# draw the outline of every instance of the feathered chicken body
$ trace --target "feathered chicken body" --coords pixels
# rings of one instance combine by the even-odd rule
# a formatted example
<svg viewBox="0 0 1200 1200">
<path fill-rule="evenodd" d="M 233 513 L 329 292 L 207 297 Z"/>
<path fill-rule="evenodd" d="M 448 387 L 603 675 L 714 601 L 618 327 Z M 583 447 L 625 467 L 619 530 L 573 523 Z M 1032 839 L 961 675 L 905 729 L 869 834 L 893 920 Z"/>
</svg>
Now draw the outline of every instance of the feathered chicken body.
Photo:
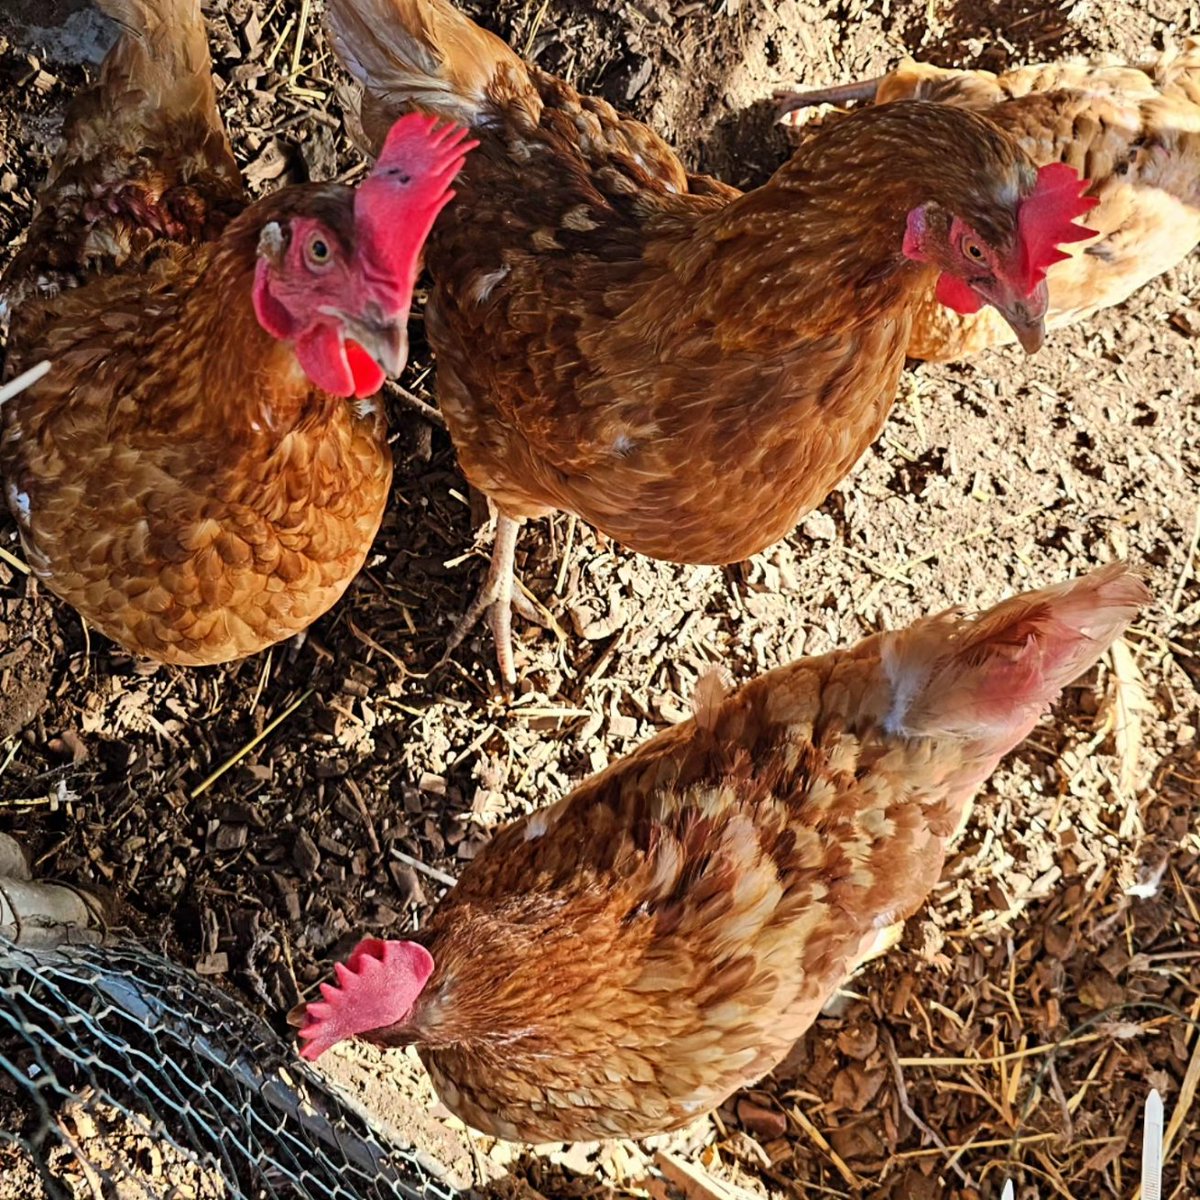
<svg viewBox="0 0 1200 1200">
<path fill-rule="evenodd" d="M 636 551 L 678 562 L 725 563 L 745 558 L 780 538 L 842 478 L 878 432 L 892 403 L 910 334 L 910 307 L 939 274 L 950 303 L 995 303 L 1033 350 L 1040 341 L 1041 277 L 1054 243 L 1077 237 L 1078 179 L 1040 177 L 1013 142 L 985 120 L 947 106 L 913 103 L 869 111 L 804 147 L 766 186 L 748 194 L 687 172 L 669 147 L 649 129 L 533 68 L 443 0 L 329 0 L 327 22 L 336 52 L 365 87 L 362 122 L 374 145 L 395 114 L 409 105 L 463 122 L 481 139 L 460 180 L 460 199 L 429 240 L 427 264 L 434 281 L 425 324 L 438 361 L 437 393 L 466 476 L 495 502 L 502 517 L 485 603 L 497 602 L 493 628 L 503 643 L 516 523 L 558 509 L 572 512 Z M 511 677 L 511 656 L 501 644 L 503 670 Z"/>
<path fill-rule="evenodd" d="M 64 141 L 25 245 L 4 276 L 10 371 L 47 358 L 51 373 L 2 407 L 0 471 L 32 570 L 97 628 L 134 652 L 181 664 L 220 662 L 250 653 L 305 627 L 335 602 L 361 565 L 382 517 L 392 471 L 381 411 L 368 397 L 405 362 L 407 315 L 420 246 L 463 156 L 462 138 L 414 115 L 390 133 L 375 171 L 355 190 L 335 184 L 290 187 L 248 207 L 217 109 L 199 0 L 102 0 L 125 27 L 92 91 L 78 98 L 65 125 Z"/>
<path fill-rule="evenodd" d="M 1061 327 L 1122 301 L 1149 280 L 1180 262 L 1200 241 L 1200 39 L 1192 38 L 1143 67 L 1073 62 L 1025 66 L 997 75 L 986 71 L 948 70 L 906 59 L 893 71 L 872 83 L 783 96 L 784 111 L 824 100 L 873 98 L 876 104 L 917 99 L 980 113 L 1015 138 L 1039 167 L 1064 162 L 1084 174 L 1098 203 L 1083 220 L 1095 236 L 1076 254 L 1049 269 L 1047 327 Z M 1012 332 L 992 309 L 962 315 L 940 305 L 930 290 L 915 309 L 908 353 L 913 357 L 942 362 L 1014 340 Z"/>
<path fill-rule="evenodd" d="M 1012 599 L 973 619 L 951 611 L 841 651 L 784 666 L 727 695 L 707 679 L 695 719 L 661 734 L 554 805 L 503 828 L 468 867 L 414 942 L 366 940 L 307 1012 L 305 1056 L 312 1058 L 343 1038 L 357 1035 L 382 1045 L 416 1044 L 443 1101 L 469 1124 L 500 1137 L 533 1141 L 650 1135 L 685 1123 L 770 1070 L 808 1028 L 832 991 L 876 944 L 887 927 L 916 911 L 940 875 L 946 846 L 976 789 L 1067 683 L 1094 662 L 1148 598 L 1144 587 L 1122 566 L 1113 566 L 1068 583 Z"/>
</svg>

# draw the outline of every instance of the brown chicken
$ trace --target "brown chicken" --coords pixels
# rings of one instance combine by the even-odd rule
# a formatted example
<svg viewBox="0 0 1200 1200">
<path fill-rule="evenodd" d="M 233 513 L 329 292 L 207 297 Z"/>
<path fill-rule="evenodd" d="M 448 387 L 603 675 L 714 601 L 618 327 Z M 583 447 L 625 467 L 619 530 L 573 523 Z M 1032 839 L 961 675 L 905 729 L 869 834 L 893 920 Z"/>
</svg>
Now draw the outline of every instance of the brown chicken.
<svg viewBox="0 0 1200 1200">
<path fill-rule="evenodd" d="M 412 942 L 364 940 L 307 1012 L 305 1057 L 355 1035 L 382 1046 L 416 1044 L 443 1102 L 467 1123 L 496 1136 L 531 1141 L 649 1135 L 684 1124 L 772 1069 L 810 1025 L 829 996 L 893 925 L 917 910 L 939 877 L 946 847 L 973 795 L 1003 755 L 1023 739 L 1062 688 L 1096 661 L 1149 597 L 1144 585 L 1119 563 L 1055 587 L 1016 597 L 979 616 L 944 613 L 824 656 L 796 661 L 725 695 L 714 675 L 705 680 L 696 718 L 659 735 L 549 808 L 505 826 L 479 854 Z"/>
<path fill-rule="evenodd" d="M 524 63 L 503 42 L 470 22 L 446 0 L 327 0 L 327 24 L 337 54 L 366 89 L 362 123 L 376 148 L 394 115 L 410 106 L 467 124 L 481 141 L 458 182 L 459 200 L 434 229 L 426 254 L 434 285 L 426 314 L 426 333 L 437 355 L 437 394 L 465 474 L 499 509 L 493 568 L 452 644 L 488 608 L 504 677 L 514 679 L 510 637 L 513 553 L 520 521 L 558 509 L 571 512 L 638 552 L 675 562 L 726 563 L 743 559 L 785 536 L 842 478 L 877 434 L 895 397 L 914 305 L 937 276 L 939 296 L 958 306 L 992 303 L 1032 351 L 1041 343 L 1045 267 L 1059 255 L 1054 246 L 1085 236 L 1071 220 L 1089 206 L 1074 171 L 1062 166 L 1038 173 L 1011 139 L 984 119 L 950 106 L 914 103 L 870 109 L 812 140 L 763 187 L 744 195 L 711 179 L 692 176 L 653 131 Z"/>
<path fill-rule="evenodd" d="M 783 113 L 818 103 L 871 99 L 880 104 L 916 98 L 979 112 L 1012 135 L 1038 166 L 1064 162 L 1086 174 L 1098 204 L 1084 220 L 1097 236 L 1078 254 L 1049 268 L 1047 326 L 1060 327 L 1122 301 L 1151 278 L 1179 263 L 1200 241 L 1200 39 L 1192 39 L 1144 67 L 1042 63 L 997 75 L 984 71 L 946 70 L 907 59 L 878 81 L 781 96 Z M 914 313 L 908 352 L 911 357 L 939 361 L 955 359 L 1013 340 L 1013 334 L 993 309 L 962 315 L 939 304 L 930 289 Z"/>
<path fill-rule="evenodd" d="M 369 396 L 405 365 L 407 316 L 421 245 L 468 147 L 457 133 L 414 114 L 390 132 L 376 167 L 356 191 L 336 183 L 290 187 L 248 206 L 217 110 L 199 0 L 103 0 L 102 6 L 125 26 L 92 91 L 78 98 L 67 119 L 64 141 L 26 242 L 4 277 L 10 371 L 49 358 L 50 374 L 2 406 L 0 473 L 33 572 L 95 627 L 133 652 L 178 664 L 216 663 L 240 657 L 305 628 L 336 601 L 361 566 L 381 519 L 392 471 L 381 410 Z"/>
</svg>

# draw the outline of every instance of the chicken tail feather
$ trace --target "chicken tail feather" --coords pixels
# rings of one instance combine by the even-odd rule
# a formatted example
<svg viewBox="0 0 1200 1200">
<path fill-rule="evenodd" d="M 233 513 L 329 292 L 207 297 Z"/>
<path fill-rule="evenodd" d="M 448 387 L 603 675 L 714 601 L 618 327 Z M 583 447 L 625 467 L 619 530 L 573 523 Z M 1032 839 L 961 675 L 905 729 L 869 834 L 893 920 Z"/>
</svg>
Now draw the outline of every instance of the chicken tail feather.
<svg viewBox="0 0 1200 1200">
<path fill-rule="evenodd" d="M 164 175 L 184 174 L 202 188 L 211 176 L 222 192 L 242 187 L 217 105 L 206 28 L 198 0 L 97 0 L 97 5 L 125 31 L 106 57 L 95 89 L 81 96 L 66 122 L 64 165 L 102 161 L 105 154 L 115 151 L 119 160 L 149 149 L 161 157 L 157 165 Z"/>
<path fill-rule="evenodd" d="M 205 27 L 198 0 L 96 0 L 100 8 L 122 26 L 122 33 L 105 58 L 95 86 L 75 97 L 64 124 L 63 145 L 54 162 L 26 243 L 4 274 L 5 292 L 12 308 L 34 281 L 60 287 L 61 277 L 116 267 L 161 237 L 187 242 L 212 236 L 243 203 L 242 182 L 217 108 Z"/>
<path fill-rule="evenodd" d="M 889 733 L 906 736 L 957 736 L 979 741 L 1000 755 L 1021 740 L 1064 687 L 1094 664 L 1151 598 L 1145 584 L 1124 564 L 1113 564 L 1074 580 L 1009 599 L 985 613 L 968 618 L 952 612 L 922 621 L 887 638 L 881 659 L 891 687 L 891 706 L 883 722 Z"/>
<path fill-rule="evenodd" d="M 123 98 L 137 94 L 147 104 L 159 108 L 206 107 L 217 120 L 207 38 L 198 0 L 96 0 L 98 8 L 124 28 L 124 33 L 105 59 L 99 90 L 118 111 Z"/>
<path fill-rule="evenodd" d="M 374 149 L 378 149 L 394 119 L 414 107 L 475 128 L 488 123 L 489 115 L 514 106 L 524 107 L 535 120 L 541 105 L 524 63 L 502 40 L 475 24 L 447 0 L 327 0 L 325 26 L 337 57 L 365 89 L 362 113 L 363 128 Z"/>
</svg>

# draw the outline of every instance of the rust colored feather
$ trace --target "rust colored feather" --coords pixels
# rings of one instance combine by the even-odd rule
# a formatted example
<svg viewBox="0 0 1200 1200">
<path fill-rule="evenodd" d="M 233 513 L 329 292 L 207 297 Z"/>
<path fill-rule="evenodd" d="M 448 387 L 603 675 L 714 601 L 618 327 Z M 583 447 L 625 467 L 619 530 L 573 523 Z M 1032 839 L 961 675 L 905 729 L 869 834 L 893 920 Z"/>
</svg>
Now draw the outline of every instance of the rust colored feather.
<svg viewBox="0 0 1200 1200">
<path fill-rule="evenodd" d="M 365 87 L 364 124 L 375 131 L 409 105 L 466 121 L 482 142 L 460 177 L 459 201 L 431 236 L 426 261 L 434 282 L 425 325 L 438 360 L 438 395 L 465 474 L 512 519 L 568 510 L 638 552 L 673 561 L 725 563 L 745 558 L 782 537 L 837 484 L 876 436 L 893 401 L 910 331 L 910 309 L 931 276 L 901 254 L 906 212 L 934 200 L 1003 246 L 1015 238 L 1015 204 L 1035 184 L 1031 164 L 1006 135 L 972 113 L 924 103 L 890 106 L 848 120 L 793 158 L 767 185 L 747 194 L 686 172 L 675 153 L 652 130 L 532 67 L 444 0 L 329 0 L 326 20 L 336 52 Z"/>
<path fill-rule="evenodd" d="M 1030 65 L 996 75 L 990 72 L 944 69 L 906 59 L 878 82 L 874 97 L 879 104 L 918 98 L 979 112 L 1012 135 L 1039 167 L 1064 162 L 1089 180 L 1098 205 L 1081 220 L 1096 236 L 1049 270 L 1048 328 L 1062 327 L 1120 302 L 1157 275 L 1179 263 L 1200 241 L 1200 38 L 1191 38 L 1147 64 L 1130 66 L 1073 62 Z M 1014 340 L 1011 330 L 991 309 L 964 316 L 943 307 L 930 292 L 915 311 L 908 354 L 937 362 L 953 360 Z"/>
<path fill-rule="evenodd" d="M 26 244 L 4 275 L 4 296 L 12 316 L 7 351 L 11 371 L 48 358 L 51 373 L 1 410 L 0 469 L 32 570 L 96 628 L 135 653 L 175 664 L 215 663 L 241 657 L 303 629 L 337 600 L 360 567 L 381 519 L 392 470 L 381 413 L 372 401 L 356 407 L 318 391 L 299 369 L 292 347 L 267 335 L 255 319 L 251 297 L 260 234 L 265 224 L 305 212 L 352 238 L 353 192 L 333 184 L 286 190 L 249 208 L 216 107 L 205 31 L 197 0 L 105 0 L 105 7 L 126 27 L 92 90 L 76 99 L 65 124 L 65 143 L 42 194 Z"/>
<path fill-rule="evenodd" d="M 504 827 L 475 859 L 420 932 L 419 978 L 412 979 L 413 943 L 363 942 L 360 953 L 395 960 L 402 969 L 340 976 L 304 1025 L 309 1057 L 353 1033 L 383 1045 L 416 1044 L 443 1101 L 469 1124 L 503 1138 L 542 1141 L 649 1135 L 684 1124 L 772 1069 L 809 1027 L 828 997 L 893 924 L 916 912 L 939 877 L 947 845 L 976 789 L 1070 680 L 1093 664 L 1149 598 L 1144 586 L 1120 565 L 1007 602 L 977 617 L 945 613 L 830 654 L 785 665 L 722 696 L 710 683 L 696 719 L 668 729 L 552 806 Z"/>
</svg>

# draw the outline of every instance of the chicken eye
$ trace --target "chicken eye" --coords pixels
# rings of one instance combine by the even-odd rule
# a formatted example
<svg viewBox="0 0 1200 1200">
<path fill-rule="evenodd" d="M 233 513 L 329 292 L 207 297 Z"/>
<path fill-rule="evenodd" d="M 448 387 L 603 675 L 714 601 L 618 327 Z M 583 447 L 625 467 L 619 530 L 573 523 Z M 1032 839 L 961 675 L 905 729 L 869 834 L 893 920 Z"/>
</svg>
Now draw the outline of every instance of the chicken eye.
<svg viewBox="0 0 1200 1200">
<path fill-rule="evenodd" d="M 981 247 L 975 242 L 968 239 L 963 242 L 963 248 L 965 253 L 970 257 L 978 261 L 984 260 L 984 253 Z"/>
<path fill-rule="evenodd" d="M 320 267 L 327 265 L 331 258 L 331 252 L 328 244 L 325 239 L 318 235 L 313 237 L 306 246 L 306 256 L 311 266 Z"/>
</svg>

